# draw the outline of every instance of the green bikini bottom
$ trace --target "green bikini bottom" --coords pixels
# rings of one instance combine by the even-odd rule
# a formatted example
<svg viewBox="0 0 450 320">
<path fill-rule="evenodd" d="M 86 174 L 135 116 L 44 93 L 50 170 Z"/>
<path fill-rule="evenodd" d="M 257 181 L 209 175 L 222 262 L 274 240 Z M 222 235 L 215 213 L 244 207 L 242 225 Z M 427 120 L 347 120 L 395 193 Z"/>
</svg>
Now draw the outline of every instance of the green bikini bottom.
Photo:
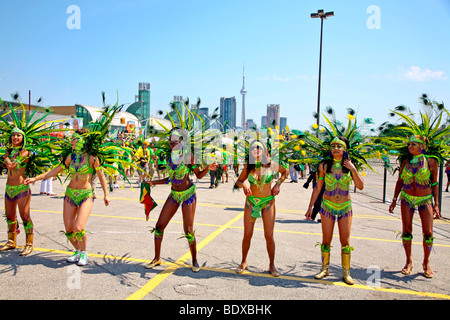
<svg viewBox="0 0 450 320">
<path fill-rule="evenodd" d="M 87 189 L 80 189 L 80 190 L 67 187 L 66 190 L 65 194 L 65 198 L 64 200 L 68 202 L 71 206 L 76 207 L 80 207 L 86 200 L 90 199 L 94 200 L 94 192 L 93 188 Z"/>
<path fill-rule="evenodd" d="M 28 185 L 23 184 L 15 186 L 13 186 L 6 184 L 5 192 L 5 196 L 7 200 L 11 201 L 15 201 L 19 199 L 20 198 L 25 197 L 32 194 L 31 193 L 30 186 Z"/>
<path fill-rule="evenodd" d="M 170 193 L 168 198 L 172 197 L 173 202 L 179 204 L 185 205 L 189 205 L 193 203 L 196 198 L 196 187 L 197 186 L 193 185 L 191 187 L 185 190 L 181 191 L 176 191 L 172 189 Z"/>
<path fill-rule="evenodd" d="M 325 216 L 326 216 L 334 221 L 338 221 L 343 218 L 346 217 L 351 217 L 352 215 L 352 204 L 351 200 L 341 203 L 337 203 L 324 199 L 322 199 L 320 210 L 320 213 Z"/>
<path fill-rule="evenodd" d="M 247 199 L 246 206 L 248 209 L 251 205 L 252 207 L 252 212 L 251 217 L 256 218 L 260 218 L 262 209 L 268 209 L 270 206 L 270 201 L 271 201 L 275 198 L 272 194 L 271 196 L 265 197 L 248 196 Z"/>
<path fill-rule="evenodd" d="M 431 194 L 424 196 L 413 196 L 408 194 L 403 190 L 402 189 L 400 195 L 401 203 L 402 205 L 406 205 L 410 207 L 411 210 L 413 210 L 417 207 L 421 211 L 423 207 L 427 205 L 433 205 L 433 195 Z"/>
</svg>

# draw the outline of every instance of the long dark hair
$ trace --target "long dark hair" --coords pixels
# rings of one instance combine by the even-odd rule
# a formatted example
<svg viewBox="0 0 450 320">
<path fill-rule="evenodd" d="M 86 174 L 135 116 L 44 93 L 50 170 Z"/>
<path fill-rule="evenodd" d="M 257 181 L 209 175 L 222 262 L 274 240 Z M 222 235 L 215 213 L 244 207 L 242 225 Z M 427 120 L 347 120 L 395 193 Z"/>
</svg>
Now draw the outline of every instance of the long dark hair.
<svg viewBox="0 0 450 320">
<path fill-rule="evenodd" d="M 324 163 L 325 166 L 326 164 L 326 173 L 331 173 L 331 169 L 333 165 L 333 158 L 331 152 L 331 142 L 330 145 L 330 158 L 325 160 Z M 337 138 L 342 141 L 345 142 L 347 151 L 344 151 L 343 161 L 345 159 L 349 159 L 348 152 L 349 146 L 350 148 L 349 140 L 346 138 L 342 136 L 338 136 Z M 343 166 L 342 167 L 342 172 L 344 173 L 348 173 L 349 171 L 349 169 Z"/>
<path fill-rule="evenodd" d="M 262 150 L 263 150 L 261 159 L 261 163 L 263 167 L 270 167 L 271 163 L 267 148 L 264 143 L 262 143 L 259 141 L 253 141 L 249 146 L 247 161 L 247 172 L 251 172 L 255 171 L 256 167 L 256 160 L 253 156 L 252 153 L 252 149 L 255 143 L 260 142 L 263 147 Z"/>
</svg>

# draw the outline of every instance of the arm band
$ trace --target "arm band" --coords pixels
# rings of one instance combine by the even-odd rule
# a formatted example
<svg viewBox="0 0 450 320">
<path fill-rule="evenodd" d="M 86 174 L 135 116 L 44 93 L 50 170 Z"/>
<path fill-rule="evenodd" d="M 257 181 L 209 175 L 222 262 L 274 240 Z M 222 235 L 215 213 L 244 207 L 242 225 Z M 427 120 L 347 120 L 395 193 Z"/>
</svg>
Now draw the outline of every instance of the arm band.
<svg viewBox="0 0 450 320">
<path fill-rule="evenodd" d="M 431 186 L 432 187 L 436 186 L 437 184 L 438 186 L 438 182 L 434 182 L 436 183 L 432 183 Z"/>
<path fill-rule="evenodd" d="M 324 177 L 320 177 L 319 175 L 318 179 L 323 180 L 324 180 Z"/>
</svg>

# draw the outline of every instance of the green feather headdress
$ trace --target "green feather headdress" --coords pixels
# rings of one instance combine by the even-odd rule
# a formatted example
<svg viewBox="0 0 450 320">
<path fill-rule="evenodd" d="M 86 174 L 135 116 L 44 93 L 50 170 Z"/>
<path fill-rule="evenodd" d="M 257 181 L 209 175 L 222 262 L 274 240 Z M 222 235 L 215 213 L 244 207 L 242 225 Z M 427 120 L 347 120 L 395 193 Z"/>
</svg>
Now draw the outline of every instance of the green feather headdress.
<svg viewBox="0 0 450 320">
<path fill-rule="evenodd" d="M 303 148 L 309 151 L 313 156 L 310 161 L 312 164 L 332 159 L 330 153 L 330 145 L 333 139 L 340 136 L 345 137 L 349 142 L 349 147 L 346 151 L 349 158 L 359 172 L 367 168 L 373 171 L 372 167 L 368 164 L 367 160 L 376 156 L 374 148 L 372 144 L 367 142 L 367 138 L 363 131 L 365 126 L 372 125 L 373 121 L 369 118 L 365 119 L 362 126 L 358 126 L 355 112 L 352 108 L 347 109 L 348 113 L 348 121 L 346 126 L 335 119 L 333 109 L 327 106 L 328 117 L 323 115 L 327 125 L 313 125 L 313 129 L 320 133 L 318 137 L 306 131 L 300 135 L 304 142 Z"/>
<path fill-rule="evenodd" d="M 402 123 L 396 126 L 392 125 L 386 137 L 380 137 L 378 141 L 388 146 L 391 151 L 397 151 L 399 162 L 412 157 L 408 149 L 408 145 L 411 140 L 414 140 L 425 145 L 426 153 L 429 157 L 435 157 L 440 163 L 450 156 L 450 147 L 447 145 L 450 138 L 450 128 L 448 122 L 450 115 L 443 103 L 439 103 L 435 101 L 431 101 L 425 93 L 419 99 L 422 110 L 417 114 L 412 113 L 410 109 L 403 106 L 399 106 L 389 112 L 391 116 L 397 116 Z M 444 118 L 445 114 L 447 117 L 446 121 Z"/>
<path fill-rule="evenodd" d="M 33 119 L 39 109 L 37 107 L 27 118 L 27 112 L 25 107 L 20 101 L 17 94 L 12 97 L 19 102 L 20 107 L 14 109 L 10 103 L 5 103 L 0 98 L 0 104 L 8 106 L 10 110 L 0 117 L 0 135 L 5 147 L 0 148 L 0 154 L 4 154 L 7 149 L 12 147 L 10 140 L 11 135 L 15 132 L 23 135 L 23 148 L 29 151 L 29 158 L 25 173 L 27 177 L 33 177 L 45 171 L 54 164 L 51 160 L 52 149 L 54 138 L 49 135 L 55 132 L 64 131 L 64 129 L 53 129 L 55 124 L 66 120 L 54 121 L 45 121 L 45 118 L 52 113 L 48 109 L 44 109 L 44 115 Z M 15 111 L 21 109 L 22 114 L 20 117 Z"/>
<path fill-rule="evenodd" d="M 99 111 L 102 115 L 95 121 L 88 124 L 87 128 L 87 132 L 80 135 L 74 134 L 85 142 L 80 152 L 86 153 L 93 156 L 98 157 L 101 165 L 104 169 L 106 175 L 112 176 L 111 172 L 118 171 L 124 177 L 124 181 L 129 181 L 125 174 L 124 167 L 128 165 L 138 170 L 142 170 L 127 157 L 126 151 L 131 152 L 132 149 L 118 145 L 120 144 L 109 140 L 108 136 L 111 123 L 117 113 L 122 109 L 123 105 L 119 105 L 118 101 L 113 105 L 107 106 L 105 100 L 105 93 L 102 92 L 103 103 L 104 107 Z M 73 152 L 71 142 L 67 139 L 63 139 L 53 148 L 58 151 L 52 157 L 63 163 L 68 156 Z M 113 165 L 118 163 L 118 167 Z"/>
<path fill-rule="evenodd" d="M 209 150 L 220 147 L 220 142 L 218 138 L 220 136 L 219 132 L 214 130 L 208 131 L 211 127 L 219 118 L 216 107 L 214 113 L 204 118 L 194 111 L 189 109 L 189 97 L 183 102 L 171 102 L 170 105 L 172 111 L 167 113 L 167 117 L 171 124 L 170 128 L 155 120 L 163 129 L 161 132 L 150 132 L 149 136 L 159 138 L 155 143 L 155 148 L 164 154 L 169 155 L 171 151 L 169 144 L 170 135 L 176 127 L 178 132 L 183 138 L 182 144 L 188 149 L 195 159 L 195 163 L 204 164 L 205 160 L 202 155 Z M 196 105 L 197 109 L 202 101 L 198 97 Z M 190 159 L 185 159 L 186 163 L 190 163 Z M 186 156 L 190 153 L 185 153 Z"/>
</svg>

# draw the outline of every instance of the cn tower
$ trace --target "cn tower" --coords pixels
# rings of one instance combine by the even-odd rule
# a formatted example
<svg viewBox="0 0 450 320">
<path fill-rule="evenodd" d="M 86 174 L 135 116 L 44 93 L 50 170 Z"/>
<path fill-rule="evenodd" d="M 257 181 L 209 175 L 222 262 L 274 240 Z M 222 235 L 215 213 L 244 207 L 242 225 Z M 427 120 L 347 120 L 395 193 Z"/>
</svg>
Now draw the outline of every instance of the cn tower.
<svg viewBox="0 0 450 320">
<path fill-rule="evenodd" d="M 246 122 L 245 117 L 245 95 L 247 94 L 247 90 L 245 88 L 245 65 L 244 63 L 243 70 L 243 85 L 241 90 L 240 93 L 242 96 L 242 113 L 241 117 L 242 129 L 248 129 L 244 127 Z"/>
</svg>

